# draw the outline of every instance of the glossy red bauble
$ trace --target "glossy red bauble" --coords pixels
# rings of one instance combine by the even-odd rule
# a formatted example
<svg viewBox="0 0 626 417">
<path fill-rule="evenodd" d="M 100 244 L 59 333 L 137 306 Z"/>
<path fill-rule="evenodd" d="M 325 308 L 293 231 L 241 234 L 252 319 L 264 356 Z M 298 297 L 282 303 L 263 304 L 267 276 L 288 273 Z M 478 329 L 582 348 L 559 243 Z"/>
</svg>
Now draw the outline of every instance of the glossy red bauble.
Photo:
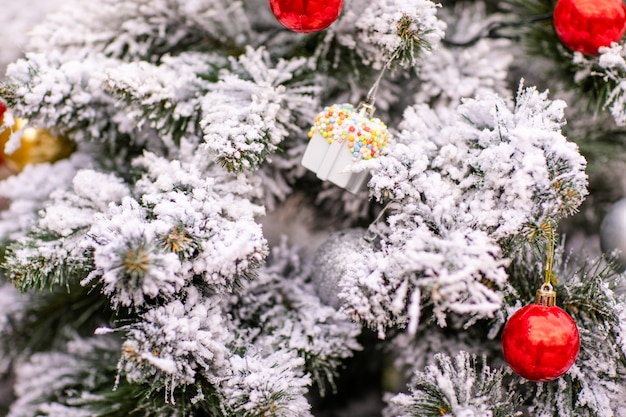
<svg viewBox="0 0 626 417">
<path fill-rule="evenodd" d="M 511 368 L 519 375 L 531 381 L 542 382 L 553 380 L 564 374 L 574 363 L 578 354 L 580 346 L 579 332 L 576 325 L 570 316 L 563 310 L 556 306 L 549 306 L 538 304 L 531 304 L 519 310 L 509 319 L 504 328 L 502 336 L 502 348 L 505 359 Z"/>
<path fill-rule="evenodd" d="M 303 33 L 309 33 L 321 31 L 331 25 L 338 17 L 341 11 L 343 4 L 343 0 L 269 0 L 270 7 L 274 15 L 281 24 L 292 31 Z"/>
<path fill-rule="evenodd" d="M 609 46 L 613 42 L 619 42 L 622 38 L 626 29 L 626 7 L 622 0 L 558 0 L 553 15 L 555 29 L 558 36 L 569 49 L 591 55 L 596 54 L 601 46 Z"/>
</svg>

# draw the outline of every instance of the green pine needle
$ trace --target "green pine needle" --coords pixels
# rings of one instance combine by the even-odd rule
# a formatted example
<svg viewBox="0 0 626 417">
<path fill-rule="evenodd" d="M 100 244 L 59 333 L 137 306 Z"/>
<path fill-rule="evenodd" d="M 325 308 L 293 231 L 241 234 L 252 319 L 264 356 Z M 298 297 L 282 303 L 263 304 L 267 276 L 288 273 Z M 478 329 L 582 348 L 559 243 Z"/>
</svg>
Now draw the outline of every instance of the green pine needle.
<svg viewBox="0 0 626 417">
<path fill-rule="evenodd" d="M 94 268 L 92 254 L 86 251 L 81 257 L 51 258 L 34 251 L 26 263 L 14 254 L 19 251 L 25 249 L 35 249 L 38 242 L 37 238 L 23 242 L 15 242 L 7 246 L 2 266 L 6 277 L 21 291 L 33 289 L 41 290 L 46 289 L 52 290 L 59 287 L 65 287 L 69 291 L 70 287 L 84 277 Z"/>
</svg>

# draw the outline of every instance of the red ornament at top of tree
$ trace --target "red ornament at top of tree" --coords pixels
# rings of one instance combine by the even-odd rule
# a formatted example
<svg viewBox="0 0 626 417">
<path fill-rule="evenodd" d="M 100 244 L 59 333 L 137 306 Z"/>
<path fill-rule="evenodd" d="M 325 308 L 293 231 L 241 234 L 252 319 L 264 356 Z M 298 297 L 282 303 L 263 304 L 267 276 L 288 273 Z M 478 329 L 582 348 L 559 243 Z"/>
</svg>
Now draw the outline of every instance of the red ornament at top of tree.
<svg viewBox="0 0 626 417">
<path fill-rule="evenodd" d="M 512 369 L 519 375 L 531 381 L 542 382 L 554 380 L 564 374 L 574 363 L 578 354 L 580 346 L 579 332 L 575 323 L 566 312 L 554 304 L 557 295 L 549 284 L 545 284 L 538 292 L 536 303 L 528 305 L 514 313 L 505 325 L 502 336 L 502 347 L 504 358 Z"/>
<path fill-rule="evenodd" d="M 331 25 L 338 17 L 341 11 L 343 4 L 343 0 L 269 0 L 270 7 L 277 20 L 284 26 L 290 30 L 302 33 L 309 33 L 321 31 Z"/>
<path fill-rule="evenodd" d="M 555 8 L 553 17 L 555 30 L 559 38 L 569 49 L 591 55 L 597 54 L 600 46 L 609 46 L 613 42 L 620 42 L 626 30 L 626 7 L 622 0 L 558 0 Z"/>
</svg>

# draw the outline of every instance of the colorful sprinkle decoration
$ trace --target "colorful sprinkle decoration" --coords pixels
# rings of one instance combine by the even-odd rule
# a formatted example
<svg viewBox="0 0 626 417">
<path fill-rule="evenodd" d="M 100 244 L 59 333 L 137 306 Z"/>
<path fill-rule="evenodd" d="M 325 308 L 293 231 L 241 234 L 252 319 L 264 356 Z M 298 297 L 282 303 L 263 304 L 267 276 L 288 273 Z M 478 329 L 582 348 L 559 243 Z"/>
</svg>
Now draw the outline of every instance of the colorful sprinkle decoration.
<svg viewBox="0 0 626 417">
<path fill-rule="evenodd" d="M 347 104 L 336 104 L 327 107 L 316 117 L 314 125 L 310 129 L 308 136 L 312 138 L 316 132 L 320 134 L 330 143 L 334 141 L 341 143 L 346 142 L 354 160 L 366 160 L 380 156 L 382 150 L 386 147 L 391 136 L 385 124 L 379 118 L 369 118 L 357 112 L 353 105 Z"/>
</svg>

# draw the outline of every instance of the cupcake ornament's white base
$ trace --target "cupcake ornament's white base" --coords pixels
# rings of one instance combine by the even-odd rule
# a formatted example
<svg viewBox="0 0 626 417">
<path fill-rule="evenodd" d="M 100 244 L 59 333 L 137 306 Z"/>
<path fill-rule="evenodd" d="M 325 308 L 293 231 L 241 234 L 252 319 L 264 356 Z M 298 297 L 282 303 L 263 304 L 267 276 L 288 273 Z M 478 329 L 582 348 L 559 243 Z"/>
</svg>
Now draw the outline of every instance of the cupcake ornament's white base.
<svg viewBox="0 0 626 417">
<path fill-rule="evenodd" d="M 361 103 L 356 109 L 349 103 L 330 105 L 318 114 L 308 134 L 310 140 L 302 159 L 302 165 L 317 174 L 318 178 L 329 181 L 353 193 L 357 193 L 365 189 L 370 176 L 368 171 L 356 171 L 351 169 L 356 161 L 372 159 L 381 155 L 381 151 L 386 147 L 391 136 L 383 122 L 376 118 L 372 117 L 374 112 L 373 97 Z"/>
<path fill-rule="evenodd" d="M 342 188 L 353 193 L 357 193 L 365 189 L 370 176 L 369 172 L 364 171 L 358 172 L 349 172 L 348 170 L 354 163 L 354 158 L 344 141 L 340 144 L 337 140 L 331 143 L 317 131 L 310 140 L 304 154 L 301 162 L 304 167 L 316 173 L 318 178 L 322 180 L 327 180 Z"/>
</svg>

